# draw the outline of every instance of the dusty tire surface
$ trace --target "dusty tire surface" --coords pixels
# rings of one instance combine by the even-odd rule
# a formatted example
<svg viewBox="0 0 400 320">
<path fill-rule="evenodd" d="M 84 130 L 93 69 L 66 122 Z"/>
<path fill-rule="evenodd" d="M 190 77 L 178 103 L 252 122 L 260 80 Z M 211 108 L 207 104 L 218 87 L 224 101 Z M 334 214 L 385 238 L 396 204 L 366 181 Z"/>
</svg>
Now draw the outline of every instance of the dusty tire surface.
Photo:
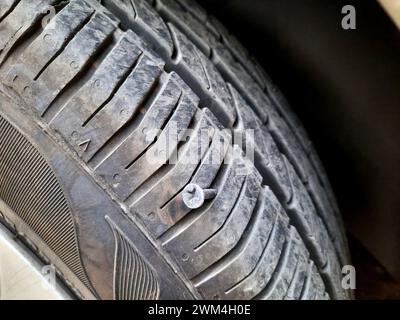
<svg viewBox="0 0 400 320">
<path fill-rule="evenodd" d="M 339 210 L 324 170 L 305 131 L 281 94 L 258 64 L 224 27 L 192 0 L 102 0 L 5 0 L 0 3 L 0 221 L 11 229 L 44 260 L 54 265 L 59 275 L 78 298 L 119 299 L 348 299 L 352 295 L 341 287 L 341 267 L 349 263 L 347 244 Z M 185 200 L 188 184 L 196 193 L 199 188 L 211 194 L 189 208 Z M 243 141 L 221 149 L 220 143 L 249 130 L 254 133 Z M 171 132 L 176 132 L 167 150 L 162 143 Z M 254 153 L 254 161 L 249 162 L 247 155 L 251 149 Z M 147 161 L 150 155 L 161 161 Z"/>
</svg>

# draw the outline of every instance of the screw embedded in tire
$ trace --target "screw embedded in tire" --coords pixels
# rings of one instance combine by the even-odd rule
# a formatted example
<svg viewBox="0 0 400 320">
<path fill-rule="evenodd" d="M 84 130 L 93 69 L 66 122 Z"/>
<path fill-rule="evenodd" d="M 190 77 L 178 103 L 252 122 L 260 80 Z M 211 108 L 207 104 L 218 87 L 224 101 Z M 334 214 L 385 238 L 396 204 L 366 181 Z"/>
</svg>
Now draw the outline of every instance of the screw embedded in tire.
<svg viewBox="0 0 400 320">
<path fill-rule="evenodd" d="M 186 206 L 191 209 L 195 209 L 199 208 L 203 205 L 205 200 L 211 199 L 215 197 L 217 193 L 217 189 L 205 189 L 201 188 L 198 184 L 190 183 L 184 188 L 183 193 L 183 200 Z"/>
</svg>

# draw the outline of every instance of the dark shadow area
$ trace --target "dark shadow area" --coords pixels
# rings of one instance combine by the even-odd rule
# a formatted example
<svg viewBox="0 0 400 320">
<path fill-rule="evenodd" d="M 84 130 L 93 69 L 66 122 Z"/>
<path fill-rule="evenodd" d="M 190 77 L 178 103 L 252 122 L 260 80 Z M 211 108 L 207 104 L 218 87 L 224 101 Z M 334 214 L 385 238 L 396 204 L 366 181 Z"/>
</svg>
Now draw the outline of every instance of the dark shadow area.
<svg viewBox="0 0 400 320">
<path fill-rule="evenodd" d="M 231 31 L 260 62 L 284 93 L 303 122 L 321 157 L 335 190 L 349 233 L 359 242 L 396 278 L 400 279 L 400 60 L 400 32 L 375 0 L 324 1 L 316 0 L 227 0 L 223 1 L 199 1 Z M 342 7 L 348 4 L 355 5 L 357 16 L 357 30 L 345 30 L 341 27 Z M 357 257 L 358 252 L 353 252 L 353 257 Z"/>
<path fill-rule="evenodd" d="M 351 236 L 349 236 L 349 243 L 352 254 L 353 263 L 356 269 L 356 284 L 355 297 L 360 300 L 383 299 L 400 299 L 400 283 L 396 281 L 378 261 L 371 255 L 367 249 Z"/>
</svg>

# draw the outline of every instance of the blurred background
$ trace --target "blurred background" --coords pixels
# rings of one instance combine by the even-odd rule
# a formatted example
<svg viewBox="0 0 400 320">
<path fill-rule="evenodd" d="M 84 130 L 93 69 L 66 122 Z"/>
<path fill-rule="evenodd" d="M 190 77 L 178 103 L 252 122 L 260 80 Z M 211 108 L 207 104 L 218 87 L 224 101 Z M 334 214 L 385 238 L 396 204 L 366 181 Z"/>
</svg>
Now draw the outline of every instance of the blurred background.
<svg viewBox="0 0 400 320">
<path fill-rule="evenodd" d="M 345 222 L 352 252 L 353 262 L 357 271 L 357 285 L 356 296 L 360 299 L 400 299 L 400 69 L 400 31 L 376 0 L 245 0 L 203 0 L 199 1 L 232 32 L 258 60 L 281 89 L 304 124 L 321 157 L 334 188 Z M 346 5 L 353 5 L 356 10 L 356 30 L 346 30 L 342 29 L 342 8 Z"/>
</svg>

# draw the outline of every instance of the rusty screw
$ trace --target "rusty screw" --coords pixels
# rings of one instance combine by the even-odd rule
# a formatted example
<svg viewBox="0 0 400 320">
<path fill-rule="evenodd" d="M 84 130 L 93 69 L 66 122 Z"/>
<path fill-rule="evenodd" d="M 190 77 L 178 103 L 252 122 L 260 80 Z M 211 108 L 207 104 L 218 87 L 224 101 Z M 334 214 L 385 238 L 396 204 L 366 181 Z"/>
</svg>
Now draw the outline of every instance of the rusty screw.
<svg viewBox="0 0 400 320">
<path fill-rule="evenodd" d="M 214 198 L 217 194 L 217 190 L 215 189 L 204 189 L 202 188 L 197 184 L 192 183 L 187 185 L 183 191 L 183 200 L 186 206 L 191 209 L 195 209 L 199 208 L 203 205 L 205 200 Z"/>
</svg>

